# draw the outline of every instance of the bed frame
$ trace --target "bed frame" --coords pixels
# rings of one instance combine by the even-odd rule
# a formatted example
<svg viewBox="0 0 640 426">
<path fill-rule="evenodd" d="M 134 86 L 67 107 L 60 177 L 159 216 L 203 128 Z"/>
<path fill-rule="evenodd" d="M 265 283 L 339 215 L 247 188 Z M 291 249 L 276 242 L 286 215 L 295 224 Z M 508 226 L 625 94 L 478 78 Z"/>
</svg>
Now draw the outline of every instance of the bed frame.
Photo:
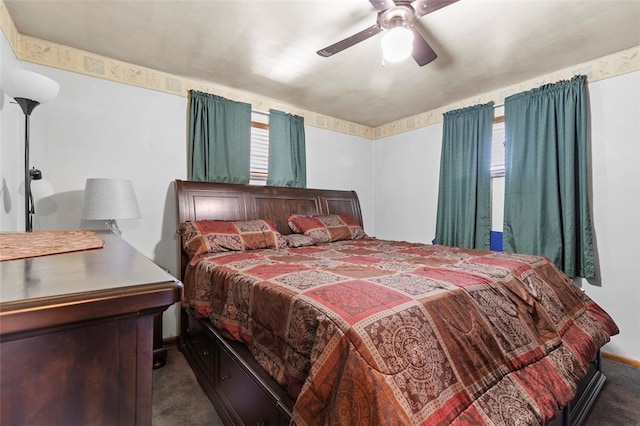
<svg viewBox="0 0 640 426">
<path fill-rule="evenodd" d="M 196 318 L 191 309 L 182 309 L 180 347 L 194 372 L 201 386 L 213 404 L 224 424 L 268 425 L 289 424 L 294 401 L 281 386 L 260 367 L 243 344 L 225 339 L 209 320 Z M 359 200 L 355 191 L 286 188 L 198 182 L 175 180 L 178 208 L 178 222 L 211 219 L 220 220 L 237 220 L 268 219 L 274 222 L 279 232 L 284 235 L 291 233 L 286 220 L 290 213 L 309 214 L 351 214 L 362 226 L 362 218 Z M 599 351 L 593 361 L 585 378 L 580 382 L 576 398 L 561 412 L 552 425 L 579 425 L 584 422 L 606 380 L 601 371 Z M 179 243 L 181 273 L 183 277 L 188 260 Z"/>
<path fill-rule="evenodd" d="M 192 309 L 183 309 L 181 317 L 181 347 L 200 384 L 211 401 L 224 424 L 269 425 L 289 424 L 294 401 L 283 388 L 260 367 L 243 344 L 225 339 L 209 320 L 196 319 Z M 354 191 L 320 190 L 209 183 L 175 180 L 179 222 L 208 219 L 233 220 L 268 219 L 275 223 L 278 231 L 284 235 L 292 233 L 286 221 L 290 213 L 309 214 L 350 214 L 362 225 L 361 209 L 357 195 Z M 181 277 L 189 260 L 180 245 Z"/>
</svg>

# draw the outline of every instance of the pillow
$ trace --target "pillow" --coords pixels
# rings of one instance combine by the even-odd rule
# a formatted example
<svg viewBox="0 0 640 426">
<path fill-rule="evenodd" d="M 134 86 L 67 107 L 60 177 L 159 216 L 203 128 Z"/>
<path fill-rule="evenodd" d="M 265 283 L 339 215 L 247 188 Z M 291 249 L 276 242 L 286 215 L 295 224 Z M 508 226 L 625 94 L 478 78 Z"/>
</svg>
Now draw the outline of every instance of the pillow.
<svg viewBox="0 0 640 426">
<path fill-rule="evenodd" d="M 284 236 L 287 246 L 293 248 L 315 245 L 315 240 L 311 237 L 301 234 L 290 234 Z"/>
<path fill-rule="evenodd" d="M 343 240 L 360 239 L 366 237 L 363 229 L 350 214 L 307 216 L 292 214 L 287 220 L 290 227 L 295 233 L 303 234 L 312 238 L 318 243 L 329 242 Z"/>
<path fill-rule="evenodd" d="M 221 221 L 213 220 L 191 221 L 181 223 L 178 228 L 178 233 L 182 236 L 183 246 L 190 258 L 204 253 L 212 253 L 228 251 L 236 251 L 271 248 L 277 248 L 281 244 L 282 238 L 271 221 L 260 219 L 247 221 Z"/>
</svg>

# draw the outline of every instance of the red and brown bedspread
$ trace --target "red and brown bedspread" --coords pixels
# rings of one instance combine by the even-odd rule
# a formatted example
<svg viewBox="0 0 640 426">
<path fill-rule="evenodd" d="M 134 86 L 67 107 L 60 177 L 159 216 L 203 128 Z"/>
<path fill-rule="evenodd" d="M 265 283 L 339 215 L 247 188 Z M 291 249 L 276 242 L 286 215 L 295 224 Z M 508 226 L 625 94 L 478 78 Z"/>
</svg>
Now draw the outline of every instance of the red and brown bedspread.
<svg viewBox="0 0 640 426">
<path fill-rule="evenodd" d="M 208 254 L 192 260 L 186 273 L 185 301 L 202 316 L 206 316 L 229 337 L 246 342 L 259 363 L 297 398 L 292 424 L 404 425 L 409 424 L 541 424 L 550 421 L 572 398 L 595 353 L 618 329 L 611 318 L 544 257 L 367 239 L 303 247 Z"/>
</svg>

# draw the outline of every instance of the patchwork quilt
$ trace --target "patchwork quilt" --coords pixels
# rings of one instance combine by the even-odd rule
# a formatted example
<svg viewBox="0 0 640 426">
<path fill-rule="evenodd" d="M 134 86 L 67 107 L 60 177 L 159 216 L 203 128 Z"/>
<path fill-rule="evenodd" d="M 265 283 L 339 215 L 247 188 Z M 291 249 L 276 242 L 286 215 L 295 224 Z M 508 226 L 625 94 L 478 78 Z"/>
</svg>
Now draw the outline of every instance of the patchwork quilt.
<svg viewBox="0 0 640 426">
<path fill-rule="evenodd" d="M 227 337 L 245 342 L 258 362 L 296 398 L 292 425 L 340 424 L 356 425 L 515 424 L 543 424 L 553 419 L 574 396 L 578 382 L 585 374 L 593 355 L 619 330 L 613 320 L 545 257 L 484 251 L 364 238 L 297 248 L 271 249 L 204 254 L 192 259 L 185 275 L 185 304 L 220 328 Z"/>
</svg>

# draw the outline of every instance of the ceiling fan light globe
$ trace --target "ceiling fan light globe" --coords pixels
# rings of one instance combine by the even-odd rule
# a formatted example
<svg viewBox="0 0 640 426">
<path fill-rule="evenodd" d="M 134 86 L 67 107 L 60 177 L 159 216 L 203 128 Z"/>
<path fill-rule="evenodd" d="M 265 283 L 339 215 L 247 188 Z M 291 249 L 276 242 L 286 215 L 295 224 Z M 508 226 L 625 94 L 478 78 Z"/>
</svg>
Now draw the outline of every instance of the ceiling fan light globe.
<svg viewBox="0 0 640 426">
<path fill-rule="evenodd" d="M 392 28 L 384 35 L 381 42 L 384 60 L 390 62 L 399 62 L 409 57 L 412 53 L 413 41 L 413 34 L 410 29 L 403 25 Z"/>
</svg>

